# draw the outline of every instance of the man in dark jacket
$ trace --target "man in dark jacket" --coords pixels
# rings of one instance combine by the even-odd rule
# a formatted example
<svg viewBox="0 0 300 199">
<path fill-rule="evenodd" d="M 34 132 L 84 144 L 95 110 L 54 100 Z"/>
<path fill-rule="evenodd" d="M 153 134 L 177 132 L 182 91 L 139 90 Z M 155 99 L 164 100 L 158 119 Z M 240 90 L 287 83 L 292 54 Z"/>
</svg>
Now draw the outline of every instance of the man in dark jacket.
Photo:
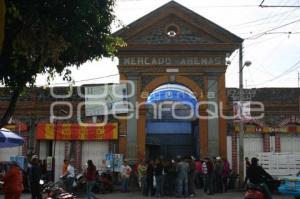
<svg viewBox="0 0 300 199">
<path fill-rule="evenodd" d="M 32 165 L 29 172 L 30 187 L 31 189 L 32 199 L 42 199 L 41 191 L 40 189 L 40 185 L 39 183 L 41 178 L 42 172 L 42 170 L 39 164 L 38 156 L 34 155 L 31 160 L 31 163 Z"/>
<path fill-rule="evenodd" d="M 266 196 L 266 198 L 271 199 L 272 199 L 272 196 L 270 191 L 266 183 L 268 180 L 272 180 L 273 179 L 271 175 L 266 172 L 262 167 L 258 165 L 258 159 L 256 158 L 252 158 L 251 161 L 251 165 L 249 168 L 248 173 L 250 182 L 258 185 L 261 186 Z"/>
<path fill-rule="evenodd" d="M 154 165 L 153 167 L 154 163 L 153 160 L 150 160 L 147 165 L 146 176 L 146 186 L 144 191 L 144 195 L 147 196 L 148 196 L 150 190 L 150 195 L 153 196 L 154 194 L 153 182 L 154 170 Z"/>
<path fill-rule="evenodd" d="M 251 165 L 251 164 L 248 157 L 245 157 L 246 174 L 245 179 L 243 185 L 244 188 L 247 183 L 249 179 L 249 175 L 248 172 L 249 174 L 249 169 Z"/>
</svg>

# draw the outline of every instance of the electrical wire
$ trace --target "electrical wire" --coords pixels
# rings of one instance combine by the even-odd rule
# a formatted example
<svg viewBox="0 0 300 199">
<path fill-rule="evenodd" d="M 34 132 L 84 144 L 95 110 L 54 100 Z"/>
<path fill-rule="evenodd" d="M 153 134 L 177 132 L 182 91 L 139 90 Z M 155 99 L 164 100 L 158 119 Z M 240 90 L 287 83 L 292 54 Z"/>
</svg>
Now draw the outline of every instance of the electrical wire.
<svg viewBox="0 0 300 199">
<path fill-rule="evenodd" d="M 263 85 L 267 83 L 271 82 L 277 79 L 281 78 L 286 75 L 298 69 L 299 67 L 300 69 L 300 60 L 298 60 L 295 64 L 285 71 L 278 75 L 273 78 L 270 79 L 260 83 L 256 85 L 250 85 L 248 86 L 253 86 L 257 87 L 257 85 Z"/>
<path fill-rule="evenodd" d="M 249 40 L 256 39 L 260 37 L 265 35 L 265 34 L 274 30 L 276 30 L 289 25 L 296 23 L 300 21 L 300 19 L 296 19 L 298 20 L 295 20 L 291 22 L 284 24 L 268 30 L 257 34 L 247 38 L 245 38 L 245 40 Z"/>
<path fill-rule="evenodd" d="M 263 60 L 263 62 L 259 65 L 267 65 L 266 62 L 271 60 L 273 54 L 281 48 L 279 48 L 289 37 L 289 36 L 284 38 L 278 39 L 276 40 L 279 41 L 277 45 L 275 46 L 270 50 L 269 50 L 265 56 L 268 59 Z M 280 32 L 269 32 L 265 34 L 271 34 L 275 35 L 276 34 L 280 36 L 284 34 L 286 34 L 290 35 L 292 33 L 291 31 L 287 32 L 283 32 L 284 31 Z M 285 16 L 279 21 L 277 20 L 279 24 L 283 21 L 285 21 L 295 10 L 295 9 L 285 14 Z M 251 71 L 249 71 L 250 73 L 250 77 L 253 85 L 256 85 L 253 80 Z M 253 42 L 251 45 L 247 45 L 245 48 L 249 49 L 249 47 L 253 45 Z M 261 44 L 267 40 L 265 39 L 258 44 Z M 294 32 L 294 34 L 297 34 L 297 32 Z M 257 41 L 255 47 L 257 47 Z M 273 78 L 275 77 L 272 74 Z M 274 39 L 274 37 L 271 38 Z M 265 67 L 260 67 L 263 68 Z M 286 1 L 285 3 L 287 3 Z M 267 72 L 266 70 L 265 72 Z"/>
<path fill-rule="evenodd" d="M 295 7 L 300 8 L 300 5 L 263 5 L 263 4 L 265 0 L 262 0 L 262 1 L 259 6 L 259 7 L 264 8 L 280 8 L 287 7 L 285 8 Z"/>
<path fill-rule="evenodd" d="M 255 23 L 258 22 L 264 21 L 268 19 L 273 18 L 275 16 L 279 16 L 288 12 L 290 12 L 290 10 L 287 11 L 278 13 L 276 15 L 270 16 L 265 17 L 257 19 L 242 23 L 233 25 L 229 25 L 229 27 L 233 28 L 236 27 L 243 26 L 247 25 L 249 28 L 249 24 Z M 261 24 L 259 25 L 263 25 L 265 24 Z"/>
</svg>

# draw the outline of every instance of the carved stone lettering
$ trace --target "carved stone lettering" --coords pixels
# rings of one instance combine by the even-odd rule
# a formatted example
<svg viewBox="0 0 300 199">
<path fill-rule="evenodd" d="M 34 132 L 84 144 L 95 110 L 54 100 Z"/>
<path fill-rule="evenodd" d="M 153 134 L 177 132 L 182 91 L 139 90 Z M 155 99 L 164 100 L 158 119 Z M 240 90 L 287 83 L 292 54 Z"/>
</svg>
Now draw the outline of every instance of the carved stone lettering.
<svg viewBox="0 0 300 199">
<path fill-rule="evenodd" d="M 201 65 L 207 65 L 208 63 L 207 58 L 202 58 L 201 61 Z"/>
<path fill-rule="evenodd" d="M 180 62 L 181 65 L 186 65 L 186 61 L 185 58 L 182 58 Z"/>
<path fill-rule="evenodd" d="M 151 57 L 145 56 L 133 56 L 131 57 L 124 57 L 120 58 L 120 63 L 124 65 L 172 65 L 220 65 L 225 64 L 225 59 L 222 57 L 211 57 L 193 56 L 185 57 L 181 56 L 175 57 L 167 57 L 155 56 Z"/>
<path fill-rule="evenodd" d="M 144 64 L 143 59 L 142 57 L 138 57 L 138 63 L 139 65 L 143 65 Z"/>
</svg>

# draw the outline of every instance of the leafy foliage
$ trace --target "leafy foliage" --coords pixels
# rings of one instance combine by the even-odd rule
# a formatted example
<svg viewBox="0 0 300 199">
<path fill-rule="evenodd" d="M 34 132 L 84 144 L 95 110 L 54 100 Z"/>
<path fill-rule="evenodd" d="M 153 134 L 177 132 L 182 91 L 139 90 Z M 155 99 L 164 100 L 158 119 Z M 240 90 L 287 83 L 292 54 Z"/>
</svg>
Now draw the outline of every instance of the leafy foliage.
<svg viewBox="0 0 300 199">
<path fill-rule="evenodd" d="M 116 47 L 122 44 L 121 39 L 111 37 L 110 24 L 114 21 L 115 17 L 113 13 L 114 0 L 90 0 L 86 1 L 78 0 L 45 0 L 41 1 L 37 0 L 22 1 L 16 0 L 7 0 L 6 3 L 7 10 L 5 28 L 5 36 L 3 50 L 1 54 L 1 58 L 0 79 L 3 84 L 12 88 L 23 86 L 27 83 L 34 83 L 37 74 L 44 73 L 48 73 L 52 75 L 56 72 L 60 73 L 68 66 L 76 65 L 78 66 L 87 61 L 99 58 L 103 56 L 112 56 L 116 51 Z"/>
<path fill-rule="evenodd" d="M 76 65 L 77 67 L 89 60 L 98 59 L 104 56 L 106 57 L 113 56 L 117 48 L 123 44 L 122 39 L 112 37 L 110 25 L 115 19 L 113 12 L 114 0 L 30 0 L 26 1 L 14 0 L 5 0 L 6 8 L 4 39 L 2 51 L 0 55 L 0 82 L 10 89 L 12 93 L 12 97 L 17 97 L 26 85 L 34 83 L 37 75 L 46 73 L 53 77 L 54 72 L 62 73 L 66 67 Z M 69 78 L 70 71 L 66 69 L 65 77 Z"/>
</svg>

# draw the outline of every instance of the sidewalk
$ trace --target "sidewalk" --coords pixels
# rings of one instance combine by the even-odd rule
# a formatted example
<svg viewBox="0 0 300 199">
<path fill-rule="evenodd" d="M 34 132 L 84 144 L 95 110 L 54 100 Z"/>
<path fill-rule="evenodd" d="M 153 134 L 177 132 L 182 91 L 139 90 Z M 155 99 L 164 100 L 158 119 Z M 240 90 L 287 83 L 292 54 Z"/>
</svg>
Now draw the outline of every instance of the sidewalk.
<svg viewBox="0 0 300 199">
<path fill-rule="evenodd" d="M 197 190 L 197 193 L 195 197 L 193 198 L 210 199 L 243 199 L 244 195 L 244 192 L 232 191 L 226 193 L 210 195 L 205 194 L 202 190 Z M 107 194 L 99 194 L 96 196 L 100 199 L 121 199 L 132 198 L 130 199 L 137 198 L 146 198 L 144 199 L 151 198 L 158 198 L 156 197 L 146 197 L 142 195 L 138 192 L 131 192 L 127 193 L 113 192 L 115 193 Z M 273 198 L 276 199 L 288 199 L 293 197 L 291 196 L 285 196 L 277 195 L 273 195 Z M 31 199 L 31 195 L 29 194 L 23 194 L 21 198 L 24 199 Z M 165 199 L 175 199 L 175 197 L 162 197 Z M 79 197 L 78 198 L 78 199 L 82 199 L 87 198 L 83 195 Z M 4 197 L 1 193 L 0 198 L 0 199 L 4 199 Z"/>
</svg>

